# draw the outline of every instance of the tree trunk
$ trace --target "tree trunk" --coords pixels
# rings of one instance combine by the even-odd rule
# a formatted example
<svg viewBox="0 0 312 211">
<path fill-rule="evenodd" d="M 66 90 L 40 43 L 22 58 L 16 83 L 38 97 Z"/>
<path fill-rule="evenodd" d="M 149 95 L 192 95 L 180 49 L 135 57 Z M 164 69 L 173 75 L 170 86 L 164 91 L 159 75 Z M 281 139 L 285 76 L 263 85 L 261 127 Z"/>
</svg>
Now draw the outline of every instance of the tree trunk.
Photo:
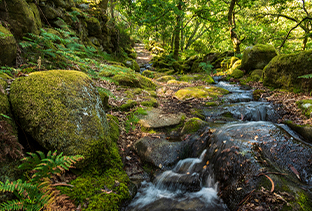
<svg viewBox="0 0 312 211">
<path fill-rule="evenodd" d="M 234 52 L 236 54 L 240 54 L 240 45 L 242 41 L 242 39 L 241 41 L 235 31 L 236 26 L 235 19 L 235 15 L 234 8 L 237 1 L 238 0 L 231 0 L 230 6 L 229 8 L 228 19 L 230 34 L 231 40 L 233 44 Z"/>
<path fill-rule="evenodd" d="M 107 11 L 108 3 L 109 0 L 103 0 L 99 3 L 99 7 L 105 11 L 106 12 Z"/>
<path fill-rule="evenodd" d="M 113 21 L 115 17 L 114 16 L 114 10 L 115 4 L 115 0 L 110 0 L 110 7 L 111 17 Z"/>
<path fill-rule="evenodd" d="M 173 58 L 176 60 L 178 60 L 179 56 L 179 49 L 180 39 L 181 23 L 181 16 L 179 15 L 177 15 L 176 22 L 176 26 L 174 34 L 175 39 L 174 40 L 174 53 Z M 182 1 L 180 0 L 177 7 L 181 12 L 182 9 Z"/>
</svg>

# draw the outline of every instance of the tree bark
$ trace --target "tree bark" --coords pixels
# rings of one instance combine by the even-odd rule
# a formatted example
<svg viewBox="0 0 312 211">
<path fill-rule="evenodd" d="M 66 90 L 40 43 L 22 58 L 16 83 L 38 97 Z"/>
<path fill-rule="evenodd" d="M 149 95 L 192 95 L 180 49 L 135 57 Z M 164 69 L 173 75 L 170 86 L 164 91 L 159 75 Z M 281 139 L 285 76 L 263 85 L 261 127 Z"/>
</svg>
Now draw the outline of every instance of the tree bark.
<svg viewBox="0 0 312 211">
<path fill-rule="evenodd" d="M 181 23 L 181 16 L 179 15 L 177 15 L 176 20 L 176 26 L 174 34 L 174 53 L 173 58 L 176 60 L 178 60 L 179 56 L 179 49 L 180 39 Z M 182 9 L 182 0 L 180 0 L 177 7 L 181 12 Z"/>
<path fill-rule="evenodd" d="M 236 26 L 235 19 L 235 15 L 234 8 L 237 1 L 238 0 L 231 0 L 230 7 L 229 6 L 228 20 L 230 33 L 230 37 L 233 44 L 234 52 L 236 54 L 240 54 L 240 45 L 243 40 L 240 40 L 238 36 L 235 31 Z"/>
<path fill-rule="evenodd" d="M 107 11 L 108 3 L 109 0 L 103 0 L 99 3 L 99 7 L 105 11 L 106 12 Z"/>
</svg>

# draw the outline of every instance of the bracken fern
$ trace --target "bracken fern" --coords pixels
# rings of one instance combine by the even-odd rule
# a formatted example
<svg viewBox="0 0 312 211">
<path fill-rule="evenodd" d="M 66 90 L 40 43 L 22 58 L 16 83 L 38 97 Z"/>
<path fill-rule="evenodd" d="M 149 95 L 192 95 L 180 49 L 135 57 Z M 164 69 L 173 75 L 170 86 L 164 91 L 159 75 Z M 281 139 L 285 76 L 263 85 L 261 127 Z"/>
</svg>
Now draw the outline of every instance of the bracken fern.
<svg viewBox="0 0 312 211">
<path fill-rule="evenodd" d="M 74 164 L 84 158 L 80 155 L 72 156 L 65 156 L 61 153 L 57 156 L 57 151 L 53 152 L 49 151 L 46 157 L 44 153 L 37 151 L 37 153 L 26 153 L 31 155 L 22 159 L 24 163 L 19 166 L 20 169 L 28 170 L 26 172 L 27 177 L 30 178 L 28 181 L 23 181 L 20 179 L 12 182 L 8 180 L 4 183 L 0 182 L 0 192 L 4 193 L 9 192 L 14 193 L 17 199 L 16 199 L 0 204 L 0 210 L 42 210 L 43 208 L 47 210 L 51 210 L 51 206 L 55 207 L 55 201 L 60 197 L 64 199 L 66 198 L 63 196 L 59 196 L 59 191 L 55 189 L 52 185 L 51 176 L 56 175 L 61 176 L 61 173 L 63 173 L 70 168 L 73 168 L 72 164 Z"/>
</svg>

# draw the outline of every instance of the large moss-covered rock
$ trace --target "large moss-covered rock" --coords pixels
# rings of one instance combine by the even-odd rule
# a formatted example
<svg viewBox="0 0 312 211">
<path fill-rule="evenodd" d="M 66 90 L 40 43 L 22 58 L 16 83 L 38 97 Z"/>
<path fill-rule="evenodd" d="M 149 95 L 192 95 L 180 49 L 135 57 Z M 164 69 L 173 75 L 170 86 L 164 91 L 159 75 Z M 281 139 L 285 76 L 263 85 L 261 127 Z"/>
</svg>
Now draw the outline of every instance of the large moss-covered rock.
<svg viewBox="0 0 312 211">
<path fill-rule="evenodd" d="M 94 17 L 89 17 L 85 19 L 86 23 L 87 23 L 87 27 L 89 35 L 92 36 L 100 36 L 102 31 L 101 29 L 101 25 L 98 19 Z"/>
<path fill-rule="evenodd" d="M 263 69 L 277 54 L 275 49 L 272 45 L 268 45 L 258 44 L 257 45 L 248 47 L 245 50 L 243 54 L 242 62 L 241 67 L 242 70 L 246 70 L 248 72 L 255 69 Z"/>
<path fill-rule="evenodd" d="M 21 163 L 20 163 L 19 159 L 21 159 L 23 154 L 22 147 L 19 143 L 17 137 L 17 133 L 18 134 L 16 125 L 14 119 L 13 121 L 13 116 L 10 110 L 10 105 L 9 100 L 7 94 L 5 90 L 8 85 L 6 79 L 10 77 L 3 73 L 0 76 L 0 182 L 4 182 L 7 180 L 13 181 L 18 179 L 22 174 L 21 170 L 17 168 Z M 6 200 L 7 195 L 0 193 L 0 203 Z"/>
<path fill-rule="evenodd" d="M 17 49 L 16 46 L 16 41 L 14 37 L 6 28 L 1 25 L 0 26 L 0 50 L 1 48 L 0 55 L 0 65 L 12 65 L 16 58 Z"/>
<path fill-rule="evenodd" d="M 12 32 L 16 38 L 22 38 L 24 34 L 28 33 L 39 34 L 39 28 L 41 23 L 40 23 L 39 19 L 35 17 L 38 13 L 37 11 L 33 11 L 31 6 L 25 1 L 27 0 L 12 0 L 8 1 L 0 1 L 0 17 L 2 20 L 6 20 L 12 27 Z"/>
<path fill-rule="evenodd" d="M 93 84 L 91 79 L 84 73 L 75 71 L 57 70 L 48 71 L 32 73 L 27 77 L 21 77 L 15 80 L 12 84 L 10 97 L 13 110 L 15 116 L 20 123 L 22 129 L 41 145 L 48 150 L 57 150 L 67 155 L 73 155 L 80 154 L 85 157 L 85 161 L 82 165 L 94 160 L 108 156 L 111 151 L 110 142 L 108 135 L 108 125 L 101 99 L 96 88 Z M 103 164 L 110 165 L 110 161 L 103 159 Z"/>
<path fill-rule="evenodd" d="M 156 87 L 156 85 L 149 79 L 137 73 L 119 73 L 112 77 L 113 80 L 117 81 L 120 85 L 132 87 L 136 88 L 151 89 L 155 89 Z"/>
<path fill-rule="evenodd" d="M 312 86 L 311 79 L 302 79 L 297 77 L 308 74 L 312 74 L 312 50 L 307 51 L 303 51 L 303 52 L 284 55 L 280 55 L 274 58 L 265 68 L 263 74 L 263 81 L 264 85 L 276 88 L 281 88 L 288 89 L 296 91 L 300 91 L 300 90 L 304 91 L 311 90 Z"/>
</svg>

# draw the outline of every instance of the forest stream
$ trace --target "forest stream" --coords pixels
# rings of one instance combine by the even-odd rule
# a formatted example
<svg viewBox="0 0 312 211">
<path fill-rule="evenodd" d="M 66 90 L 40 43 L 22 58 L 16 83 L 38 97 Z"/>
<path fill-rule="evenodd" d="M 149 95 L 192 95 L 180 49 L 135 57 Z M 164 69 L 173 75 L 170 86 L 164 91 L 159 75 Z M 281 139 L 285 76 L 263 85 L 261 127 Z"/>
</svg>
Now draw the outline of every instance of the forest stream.
<svg viewBox="0 0 312 211">
<path fill-rule="evenodd" d="M 271 203 L 280 203 L 282 207 L 286 200 L 292 194 L 281 191 L 288 188 L 296 192 L 308 189 L 312 184 L 312 176 L 311 159 L 306 159 L 311 157 L 312 151 L 311 144 L 307 143 L 286 125 L 276 123 L 279 114 L 275 112 L 273 104 L 265 101 L 254 101 L 251 88 L 228 82 L 222 81 L 220 77 L 214 77 L 215 82 L 214 86 L 227 89 L 230 93 L 222 97 L 223 104 L 218 106 L 203 107 L 201 111 L 209 125 L 190 136 L 186 137 L 183 141 L 193 140 L 191 149 L 198 142 L 203 143 L 205 147 L 201 148 L 202 152 L 199 157 L 191 157 L 180 160 L 174 166 L 165 168 L 150 181 L 143 181 L 136 195 L 126 210 L 130 211 L 141 210 L 206 210 L 235 210 L 240 209 L 251 210 L 255 208 L 255 203 L 238 200 L 243 196 L 249 196 L 254 192 L 258 192 L 256 202 L 260 201 L 260 210 L 267 210 L 267 206 Z M 270 195 L 275 185 L 279 191 L 278 196 Z M 264 184 L 271 184 L 271 192 L 263 188 Z M 167 156 L 174 152 L 174 147 Z M 166 153 L 155 156 L 166 156 Z M 260 177 L 266 174 L 267 178 Z"/>
</svg>

